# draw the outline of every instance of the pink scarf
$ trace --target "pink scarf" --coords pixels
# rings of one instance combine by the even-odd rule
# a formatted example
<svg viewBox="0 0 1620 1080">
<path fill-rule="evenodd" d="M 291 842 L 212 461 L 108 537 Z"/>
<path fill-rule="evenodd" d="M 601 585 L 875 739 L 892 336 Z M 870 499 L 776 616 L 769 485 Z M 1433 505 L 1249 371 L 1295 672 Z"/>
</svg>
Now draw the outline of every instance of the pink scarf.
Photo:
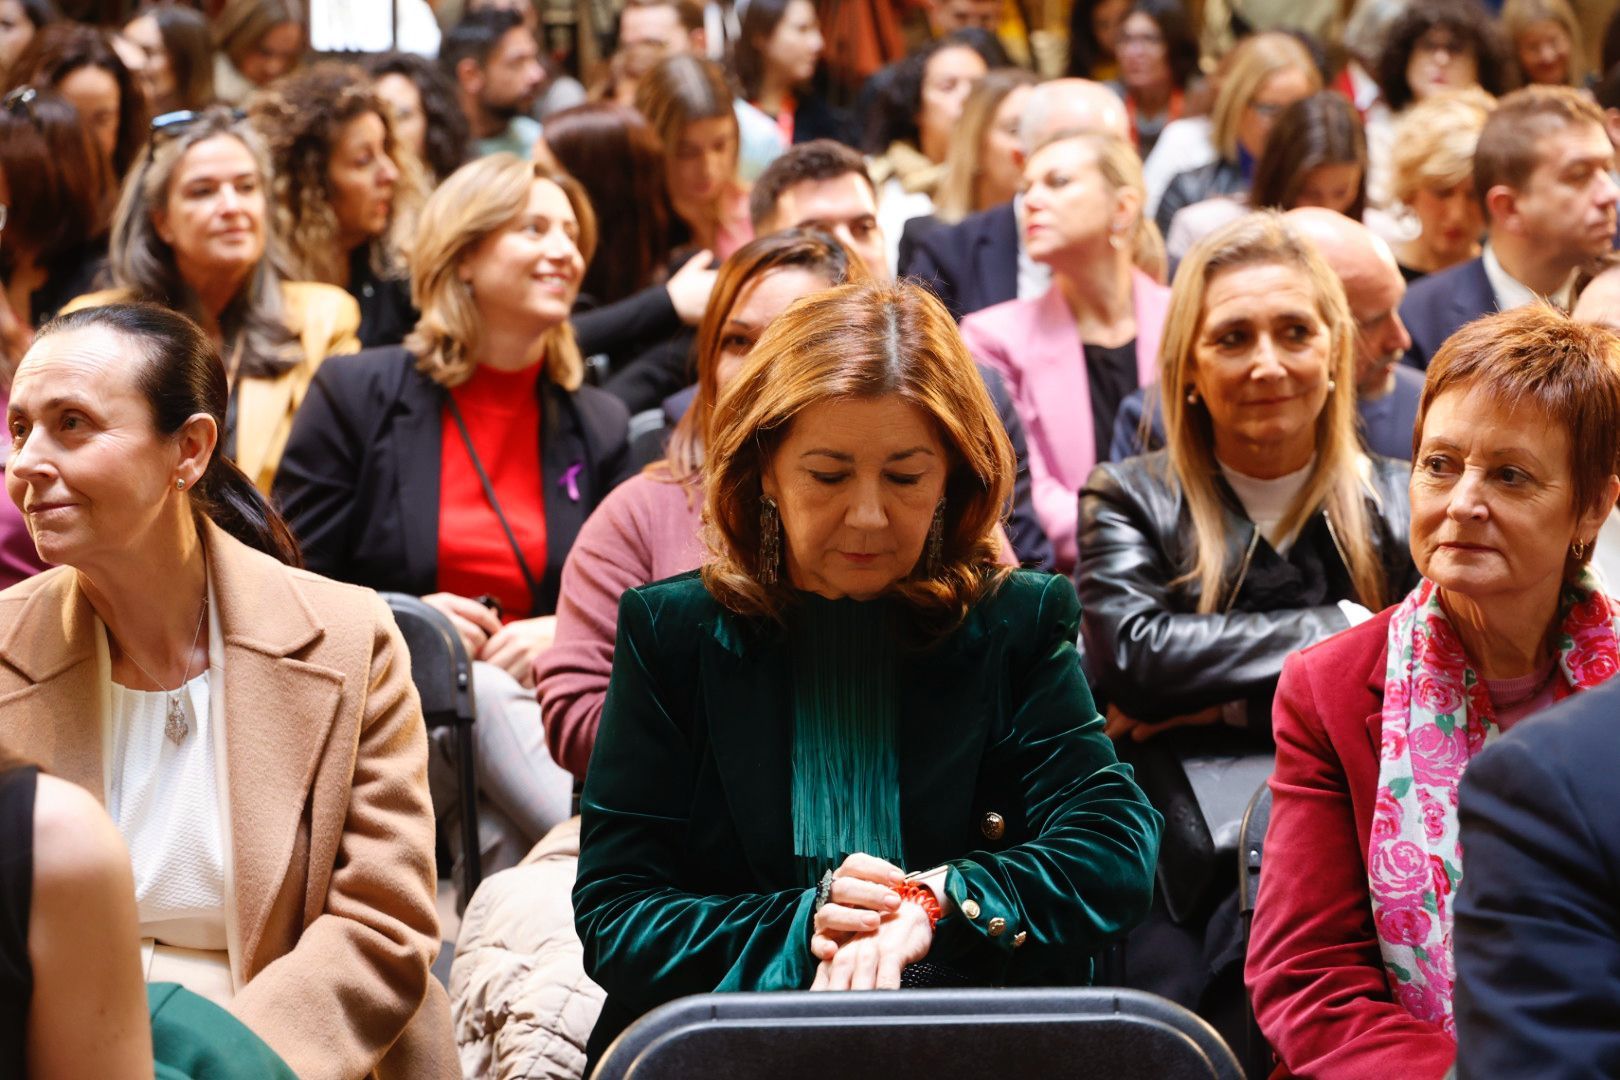
<svg viewBox="0 0 1620 1080">
<path fill-rule="evenodd" d="M 1426 580 L 1400 603 L 1389 624 L 1387 680 L 1383 698 L 1380 770 L 1368 857 L 1370 896 L 1382 959 L 1396 999 L 1413 1017 L 1435 1023 L 1454 1037 L 1451 895 L 1462 877 L 1462 856 L 1458 834 L 1458 786 L 1467 763 L 1500 733 L 1486 688 L 1473 669 L 1443 609 L 1435 585 Z M 1620 608 L 1606 596 L 1589 570 L 1565 590 L 1562 624 L 1554 640 L 1561 676 L 1554 687 L 1557 699 L 1602 683 L 1620 668 L 1616 616 Z"/>
</svg>

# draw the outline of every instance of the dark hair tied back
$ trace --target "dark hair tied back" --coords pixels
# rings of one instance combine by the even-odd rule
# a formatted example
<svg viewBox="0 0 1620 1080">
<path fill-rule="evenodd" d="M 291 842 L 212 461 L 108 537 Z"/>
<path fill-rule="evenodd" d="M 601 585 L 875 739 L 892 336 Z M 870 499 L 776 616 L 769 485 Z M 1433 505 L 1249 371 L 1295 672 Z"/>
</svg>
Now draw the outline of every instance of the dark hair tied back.
<svg viewBox="0 0 1620 1080">
<path fill-rule="evenodd" d="M 229 390 L 220 356 L 213 342 L 192 320 L 166 307 L 142 302 L 86 308 L 55 318 L 40 330 L 35 340 L 59 333 L 101 326 L 139 343 L 144 355 L 134 383 L 151 407 L 156 430 L 167 437 L 176 434 L 190 418 L 202 412 L 212 417 L 223 438 Z M 301 552 L 288 526 L 250 479 L 217 448 L 191 494 L 197 511 L 240 542 L 292 566 L 302 566 Z"/>
</svg>

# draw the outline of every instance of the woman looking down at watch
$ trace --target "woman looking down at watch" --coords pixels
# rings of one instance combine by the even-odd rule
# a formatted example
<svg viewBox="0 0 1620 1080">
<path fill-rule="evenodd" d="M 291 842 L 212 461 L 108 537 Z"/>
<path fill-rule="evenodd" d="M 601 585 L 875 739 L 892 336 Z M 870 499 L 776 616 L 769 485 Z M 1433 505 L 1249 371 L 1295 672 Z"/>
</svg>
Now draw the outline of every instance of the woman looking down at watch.
<svg viewBox="0 0 1620 1080">
<path fill-rule="evenodd" d="M 1147 913 L 1161 821 L 1111 748 L 1078 662 L 1078 600 L 1066 579 L 1001 567 L 995 527 L 1012 481 L 1013 453 L 947 310 L 920 287 L 868 282 L 841 286 L 798 301 L 772 323 L 716 407 L 704 464 L 705 518 L 713 528 L 713 555 L 701 570 L 624 592 L 613 670 L 586 783 L 575 910 L 588 973 L 609 995 L 586 1052 L 592 1060 L 639 1014 L 675 997 L 708 991 L 1086 984 L 1092 954 Z"/>
</svg>

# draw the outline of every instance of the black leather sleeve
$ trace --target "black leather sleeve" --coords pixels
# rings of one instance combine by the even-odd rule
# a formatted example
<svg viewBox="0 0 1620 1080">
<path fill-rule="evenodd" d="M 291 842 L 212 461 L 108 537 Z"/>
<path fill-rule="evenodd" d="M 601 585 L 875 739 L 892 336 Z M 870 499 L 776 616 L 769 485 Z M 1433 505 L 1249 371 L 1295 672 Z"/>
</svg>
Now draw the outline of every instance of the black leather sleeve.
<svg viewBox="0 0 1620 1080">
<path fill-rule="evenodd" d="M 592 310 L 574 313 L 571 320 L 582 355 L 616 354 L 630 344 L 650 337 L 673 335 L 681 329 L 681 321 L 664 285 L 654 285 L 639 291 L 621 300 Z"/>
<path fill-rule="evenodd" d="M 1099 464 L 1081 492 L 1077 584 L 1084 612 L 1083 633 L 1090 670 L 1112 703 L 1137 720 L 1156 721 L 1236 700 L 1267 700 L 1288 654 L 1348 627 L 1348 621 L 1336 605 L 1270 612 L 1190 613 L 1189 590 L 1170 584 L 1185 571 L 1178 554 L 1176 504 L 1167 486 L 1123 483 L 1121 477 L 1144 476 L 1153 466 L 1145 458 L 1124 464 Z M 1269 714 L 1264 708 L 1249 708 L 1250 727 L 1269 728 Z"/>
</svg>

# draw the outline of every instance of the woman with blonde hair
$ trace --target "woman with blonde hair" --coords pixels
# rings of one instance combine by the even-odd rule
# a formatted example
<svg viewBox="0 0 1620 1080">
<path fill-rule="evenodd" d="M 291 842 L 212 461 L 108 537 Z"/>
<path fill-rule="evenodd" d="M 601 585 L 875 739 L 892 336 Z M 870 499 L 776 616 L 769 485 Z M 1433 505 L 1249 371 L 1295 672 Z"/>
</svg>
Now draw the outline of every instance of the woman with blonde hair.
<svg viewBox="0 0 1620 1080">
<path fill-rule="evenodd" d="M 1076 562 L 1077 492 L 1096 463 L 1106 459 L 1119 404 L 1140 386 L 1153 382 L 1169 292 L 1160 281 L 1165 255 L 1156 227 L 1146 218 L 1140 165 L 1130 144 L 1117 136 L 1086 131 L 1060 133 L 1036 149 L 1026 162 L 1023 210 L 1024 246 L 1031 258 L 1052 268 L 1052 285 L 1040 298 L 1008 300 L 965 317 L 961 333 L 977 360 L 1003 377 L 1028 439 L 1033 503 L 1042 527 L 1051 541 L 1059 570 L 1070 571 Z M 1144 272 L 1143 266 L 1157 268 L 1159 276 Z"/>
<path fill-rule="evenodd" d="M 625 469 L 627 412 L 617 398 L 583 384 L 583 361 L 568 318 L 596 238 L 595 216 L 577 181 L 508 154 L 495 154 L 464 166 L 440 185 L 421 210 L 410 260 L 413 300 L 423 314 L 404 344 L 337 359 L 321 369 L 294 427 L 274 491 L 311 569 L 341 580 L 420 596 L 451 619 L 473 659 L 480 721 L 479 758 L 486 873 L 515 864 L 549 828 L 568 816 L 572 780 L 546 756 L 533 685 L 533 662 L 551 642 L 561 566 L 581 525 Z"/>
<path fill-rule="evenodd" d="M 673 247 L 708 251 L 722 261 L 753 236 L 747 205 L 748 187 L 738 178 L 739 129 L 730 88 L 723 70 L 710 60 L 683 54 L 663 60 L 639 83 L 634 106 L 652 126 L 663 144 Z"/>
<path fill-rule="evenodd" d="M 1012 483 L 1013 454 L 947 310 L 921 287 L 872 282 L 842 286 L 800 301 L 774 322 L 717 408 L 703 475 L 714 553 L 701 571 L 628 591 L 621 602 L 613 674 L 584 794 L 581 855 L 574 899 L 587 972 L 609 995 L 587 1051 L 593 1059 L 641 1012 L 684 994 L 728 990 L 893 988 L 903 985 L 1087 984 L 1093 954 L 1146 912 L 1160 823 L 1104 736 L 1073 644 L 1080 610 L 1066 580 L 997 566 L 996 526 Z"/>
<path fill-rule="evenodd" d="M 954 224 L 971 214 L 1008 202 L 1018 193 L 1022 182 L 1019 125 L 1024 103 L 1037 80 L 1033 74 L 1018 68 L 992 69 L 977 83 L 965 101 L 960 121 L 953 129 L 945 160 L 945 171 L 934 199 L 934 219 L 941 224 Z"/>
<path fill-rule="evenodd" d="M 296 66 L 308 46 L 307 14 L 301 0 L 227 0 L 214 21 L 213 36 L 215 51 L 214 90 L 221 103 L 244 106 L 253 93 L 267 86 Z"/>
<path fill-rule="evenodd" d="M 1384 606 L 1411 581 L 1412 565 L 1406 546 L 1406 464 L 1363 454 L 1357 437 L 1354 391 L 1354 325 L 1340 283 L 1310 245 L 1275 211 L 1261 211 L 1234 222 L 1195 246 L 1177 272 L 1161 347 L 1159 376 L 1167 445 L 1164 451 L 1097 467 L 1081 494 L 1079 583 L 1086 608 L 1086 638 L 1095 674 L 1119 714 L 1113 728 L 1141 739 L 1178 722 L 1213 722 L 1226 714 L 1264 727 L 1283 656 Z"/>
<path fill-rule="evenodd" d="M 1589 64 L 1578 19 L 1566 0 L 1506 0 L 1501 9 L 1501 21 L 1524 85 L 1558 85 L 1584 88 L 1590 75 Z"/>
<path fill-rule="evenodd" d="M 271 190 L 278 228 L 292 272 L 301 279 L 325 282 L 345 289 L 361 307 L 360 341 L 364 347 L 398 344 L 416 323 L 402 256 L 426 190 L 420 164 L 395 139 L 391 110 L 360 67 L 324 61 L 286 77 L 252 99 L 250 117 L 267 142 L 273 164 Z"/>
<path fill-rule="evenodd" d="M 1473 159 L 1479 137 L 1496 100 L 1479 88 L 1435 94 L 1411 106 L 1398 123 L 1391 160 L 1393 197 L 1412 213 L 1418 232 L 1396 248 L 1397 259 L 1408 282 L 1472 259 L 1480 254 L 1484 227 L 1484 212 L 1474 188 Z"/>
<path fill-rule="evenodd" d="M 316 371 L 329 355 L 357 351 L 360 312 L 353 299 L 332 285 L 287 279 L 270 215 L 267 190 L 272 171 L 260 136 L 239 114 L 218 105 L 200 113 L 182 112 L 160 116 L 124 187 L 114 218 L 109 265 L 113 288 L 77 297 L 64 311 L 136 300 L 160 303 L 193 318 L 214 339 L 224 357 L 233 403 L 220 439 L 223 450 L 264 492 L 269 490 L 296 413 Z"/>
<path fill-rule="evenodd" d="M 1108 731 L 1141 770 L 1149 795 L 1161 809 L 1174 804 L 1191 757 L 1269 754 L 1270 702 L 1287 655 L 1371 616 L 1416 580 L 1407 543 L 1407 463 L 1365 456 L 1357 438 L 1354 377 L 1356 329 L 1341 285 L 1312 246 L 1276 211 L 1260 211 L 1222 228 L 1195 246 L 1178 269 L 1160 353 L 1159 378 L 1167 441 L 1166 450 L 1098 466 L 1080 492 L 1078 583 L 1085 612 L 1083 628 L 1090 673 L 1108 700 Z M 1204 973 L 1192 984 L 1149 986 L 1194 1007 L 1209 988 L 1239 979 L 1235 958 L 1211 972 L 1204 937 L 1223 924 L 1209 917 L 1233 891 L 1208 852 L 1178 831 L 1167 837 L 1150 949 L 1167 954 L 1147 966 Z M 1190 734 L 1170 728 L 1221 725 Z"/>
<path fill-rule="evenodd" d="M 1177 173 L 1169 182 L 1157 204 L 1155 219 L 1162 234 L 1168 235 L 1174 216 L 1183 208 L 1217 195 L 1238 196 L 1247 192 L 1273 126 L 1284 108 L 1322 89 L 1321 76 L 1310 53 L 1299 40 L 1285 33 L 1267 32 L 1248 38 L 1236 47 L 1222 79 L 1211 114 L 1211 141 L 1215 160 Z"/>
</svg>

